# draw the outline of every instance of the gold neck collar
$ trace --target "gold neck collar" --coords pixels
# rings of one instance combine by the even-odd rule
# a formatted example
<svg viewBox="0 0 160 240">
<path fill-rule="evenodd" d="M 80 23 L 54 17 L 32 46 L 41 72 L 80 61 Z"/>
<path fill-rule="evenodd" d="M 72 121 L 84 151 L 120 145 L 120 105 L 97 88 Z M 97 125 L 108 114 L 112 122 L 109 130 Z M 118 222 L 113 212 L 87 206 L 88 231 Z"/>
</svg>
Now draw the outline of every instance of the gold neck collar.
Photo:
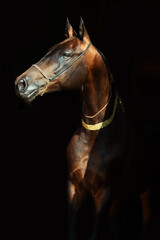
<svg viewBox="0 0 160 240">
<path fill-rule="evenodd" d="M 116 92 L 116 96 L 113 109 L 112 115 L 106 120 L 102 122 L 95 124 L 89 125 L 91 124 L 86 124 L 82 118 L 82 124 L 84 128 L 88 130 L 93 131 L 99 130 L 105 127 L 106 127 L 113 121 L 117 107 L 118 103 L 118 99 L 119 97 L 117 91 Z"/>
</svg>

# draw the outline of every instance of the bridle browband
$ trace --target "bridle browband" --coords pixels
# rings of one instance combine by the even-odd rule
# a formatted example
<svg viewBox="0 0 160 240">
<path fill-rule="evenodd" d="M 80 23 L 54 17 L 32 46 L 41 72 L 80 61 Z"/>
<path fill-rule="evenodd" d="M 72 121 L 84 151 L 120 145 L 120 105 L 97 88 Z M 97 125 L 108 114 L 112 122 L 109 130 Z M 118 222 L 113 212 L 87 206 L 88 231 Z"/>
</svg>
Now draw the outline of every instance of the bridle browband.
<svg viewBox="0 0 160 240">
<path fill-rule="evenodd" d="M 69 68 L 71 67 L 69 66 L 71 66 L 83 55 L 84 55 L 87 50 L 88 50 L 92 43 L 90 42 L 87 48 L 73 61 L 63 69 L 54 76 L 49 78 L 48 78 L 44 72 L 42 70 L 37 64 L 33 64 L 32 66 L 39 70 L 39 71 L 43 76 L 45 78 L 50 82 L 54 80 L 54 79 L 65 71 Z"/>
</svg>

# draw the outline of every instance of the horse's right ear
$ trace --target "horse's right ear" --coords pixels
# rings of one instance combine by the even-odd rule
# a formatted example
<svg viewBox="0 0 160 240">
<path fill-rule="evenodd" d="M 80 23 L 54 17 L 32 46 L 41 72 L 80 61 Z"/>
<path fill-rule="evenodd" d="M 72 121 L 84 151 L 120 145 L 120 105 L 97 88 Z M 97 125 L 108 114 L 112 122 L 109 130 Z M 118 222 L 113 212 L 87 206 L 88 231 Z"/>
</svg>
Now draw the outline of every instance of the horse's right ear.
<svg viewBox="0 0 160 240">
<path fill-rule="evenodd" d="M 81 16 L 80 18 L 79 33 L 79 37 L 82 42 L 83 40 L 87 42 L 90 42 L 90 39 L 85 26 L 84 23 L 83 19 L 82 18 Z"/>
<path fill-rule="evenodd" d="M 77 35 L 75 31 L 72 27 L 69 21 L 68 17 L 67 16 L 65 31 L 65 36 L 68 38 L 70 38 L 74 36 L 78 36 Z"/>
</svg>

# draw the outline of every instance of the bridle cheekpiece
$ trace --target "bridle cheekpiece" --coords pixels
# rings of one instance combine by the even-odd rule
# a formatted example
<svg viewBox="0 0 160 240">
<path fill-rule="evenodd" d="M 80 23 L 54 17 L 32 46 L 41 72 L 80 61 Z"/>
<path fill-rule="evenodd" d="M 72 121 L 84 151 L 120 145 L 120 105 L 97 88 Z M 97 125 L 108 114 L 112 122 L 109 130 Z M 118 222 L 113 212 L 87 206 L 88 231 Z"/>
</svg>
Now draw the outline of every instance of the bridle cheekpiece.
<svg viewBox="0 0 160 240">
<path fill-rule="evenodd" d="M 50 82 L 51 82 L 58 76 L 64 72 L 69 68 L 83 55 L 84 55 L 87 50 L 88 50 L 92 43 L 90 42 L 87 48 L 73 61 L 63 69 L 62 70 L 52 77 L 48 78 L 44 72 L 43 73 L 42 69 L 36 64 L 31 65 L 36 68 L 41 73 L 45 79 L 46 79 Z"/>
</svg>

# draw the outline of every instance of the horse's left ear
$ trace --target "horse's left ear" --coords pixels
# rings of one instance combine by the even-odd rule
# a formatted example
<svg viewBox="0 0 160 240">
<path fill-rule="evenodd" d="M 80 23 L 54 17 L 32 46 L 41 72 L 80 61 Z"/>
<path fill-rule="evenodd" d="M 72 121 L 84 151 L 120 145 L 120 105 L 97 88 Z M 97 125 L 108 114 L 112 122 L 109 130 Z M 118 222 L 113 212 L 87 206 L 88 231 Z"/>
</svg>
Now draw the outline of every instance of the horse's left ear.
<svg viewBox="0 0 160 240">
<path fill-rule="evenodd" d="M 82 40 L 83 42 L 83 40 L 87 42 L 90 42 L 90 39 L 85 26 L 84 23 L 83 19 L 81 18 L 83 17 L 80 17 L 80 21 L 79 32 L 79 36 L 80 40 Z"/>
<path fill-rule="evenodd" d="M 68 38 L 75 36 L 77 36 L 76 32 L 75 31 L 72 27 L 69 21 L 68 17 L 67 16 L 65 31 L 65 36 Z"/>
</svg>

